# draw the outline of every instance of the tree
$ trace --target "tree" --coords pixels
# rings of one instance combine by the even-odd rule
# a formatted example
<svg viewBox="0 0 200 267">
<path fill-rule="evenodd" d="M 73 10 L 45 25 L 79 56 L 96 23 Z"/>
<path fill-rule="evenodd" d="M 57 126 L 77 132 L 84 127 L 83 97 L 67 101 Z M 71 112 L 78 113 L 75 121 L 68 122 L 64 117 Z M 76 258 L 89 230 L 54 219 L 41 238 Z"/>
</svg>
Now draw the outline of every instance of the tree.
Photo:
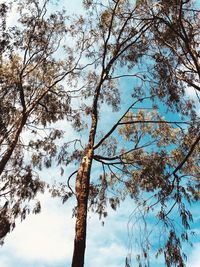
<svg viewBox="0 0 200 267">
<path fill-rule="evenodd" d="M 0 190 L 1 203 L 0 210 L 2 227 L 0 233 L 0 240 L 2 241 L 4 237 L 11 229 L 15 227 L 15 220 L 19 215 L 23 220 L 29 211 L 29 207 L 25 203 L 35 197 L 37 192 L 44 190 L 45 183 L 39 179 L 39 175 L 33 169 L 37 166 L 41 169 L 42 161 L 47 168 L 51 165 L 51 160 L 56 152 L 55 141 L 62 136 L 62 132 L 52 127 L 47 128 L 47 125 L 62 119 L 71 119 L 73 115 L 73 111 L 70 107 L 71 96 L 64 89 L 60 82 L 64 80 L 67 76 L 72 75 L 78 68 L 79 57 L 74 58 L 66 46 L 64 51 L 60 43 L 67 32 L 65 25 L 65 17 L 63 12 L 56 12 L 51 14 L 47 14 L 47 5 L 49 1 L 43 1 L 42 5 L 37 1 L 18 1 L 17 6 L 19 14 L 18 25 L 13 27 L 6 28 L 6 12 L 8 8 L 5 4 L 1 4 L 1 13 L 4 15 L 2 21 L 1 59 L 0 74 L 1 79 L 0 102 L 0 151 L 1 155 L 0 164 L 1 185 Z M 65 57 L 61 61 L 56 54 L 61 50 Z M 37 202 L 33 212 L 37 213 L 40 209 L 40 204 Z M 23 134 L 29 135 L 28 139 L 24 141 Z"/>
<path fill-rule="evenodd" d="M 98 214 L 106 216 L 105 208 L 107 199 L 115 209 L 120 199 L 106 197 L 106 191 L 109 186 L 113 187 L 116 181 L 122 181 L 125 185 L 125 190 L 136 197 L 138 191 L 160 191 L 156 195 L 161 206 L 161 210 L 158 215 L 159 220 L 165 224 L 172 209 L 177 205 L 185 228 L 189 227 L 188 220 L 191 220 L 191 214 L 185 207 L 182 201 L 184 197 L 190 200 L 196 195 L 194 180 L 189 182 L 190 186 L 188 192 L 184 185 L 180 186 L 180 176 L 197 178 L 199 171 L 196 165 L 199 159 L 198 153 L 199 141 L 198 127 L 199 120 L 195 112 L 193 104 L 184 94 L 185 88 L 181 85 L 180 76 L 177 83 L 179 87 L 174 86 L 176 77 L 172 71 L 170 77 L 162 65 L 158 65 L 156 60 L 158 55 L 152 47 L 162 34 L 155 34 L 155 25 L 159 28 L 163 19 L 148 14 L 144 16 L 139 5 L 135 7 L 129 1 L 111 1 L 106 5 L 90 1 L 85 4 L 91 7 L 90 19 L 80 19 L 81 24 L 76 32 L 89 32 L 88 40 L 92 40 L 92 48 L 88 49 L 87 58 L 92 58 L 95 64 L 96 71 L 90 70 L 86 79 L 92 84 L 93 102 L 90 110 L 91 122 L 89 138 L 76 178 L 77 216 L 73 259 L 72 266 L 83 266 L 86 235 L 86 226 L 88 199 L 92 198 L 96 205 Z M 137 99 L 103 137 L 95 144 L 95 137 L 97 140 L 97 126 L 101 112 L 99 102 L 106 101 L 114 107 L 119 103 L 119 85 L 116 79 L 133 76 L 141 79 L 151 90 L 141 87 L 134 90 L 133 96 Z M 154 106 L 159 101 L 165 102 L 168 109 L 174 110 L 187 119 L 188 132 L 179 126 L 185 121 L 165 121 L 158 113 L 146 114 L 141 112 L 136 115 L 130 112 L 136 102 L 141 102 L 148 98 L 147 93 Z M 159 253 L 164 252 L 166 265 L 177 264 L 183 265 L 183 259 L 181 253 L 180 240 L 170 227 L 169 238 L 164 245 L 164 249 L 160 249 Z M 123 148 L 120 153 L 118 140 L 107 140 L 120 125 L 126 125 L 125 130 L 121 130 L 129 142 L 130 149 Z M 95 185 L 95 181 L 91 182 L 91 168 L 93 159 L 103 165 L 103 174 L 100 178 L 101 184 L 100 189 Z M 152 59 L 149 64 L 155 71 L 146 76 L 142 68 L 143 74 L 134 72 L 135 68 L 142 59 L 146 61 L 149 54 Z M 164 211 L 165 202 L 170 199 L 175 201 L 170 210 Z M 154 153 L 148 153 L 148 149 L 143 148 L 154 143 Z M 158 51 L 162 49 L 167 55 L 168 62 L 171 58 L 164 47 L 155 46 Z M 144 143 L 145 136 L 152 137 L 150 142 Z M 175 57 L 169 66 L 174 70 Z M 99 199 L 94 201 L 92 194 L 98 195 Z M 173 3 L 177 8 L 181 8 L 181 3 Z M 170 144 L 177 145 L 176 149 L 170 149 Z M 176 245 L 177 249 L 172 256 L 172 251 Z M 168 12 L 173 11 L 167 3 Z M 185 232 L 182 239 L 187 239 Z M 145 2 L 141 2 L 142 9 Z M 189 9 L 185 13 L 194 11 Z M 150 3 L 150 12 L 153 3 Z M 183 142 L 179 148 L 180 140 Z M 149 211 L 152 207 L 146 207 Z M 165 24 L 170 31 L 169 25 Z M 136 127 L 137 123 L 142 126 Z M 189 143 L 185 140 L 191 139 Z M 107 165 L 108 170 L 104 171 Z M 173 127 L 168 126 L 173 123 Z"/>
<path fill-rule="evenodd" d="M 54 159 L 62 166 L 63 170 L 66 165 L 75 163 L 79 166 L 69 177 L 67 182 L 70 191 L 66 192 L 63 201 L 67 200 L 71 196 L 75 195 L 78 204 L 75 210 L 76 224 L 72 267 L 84 267 L 84 257 L 86 244 L 87 214 L 88 209 L 92 209 L 102 218 L 107 216 L 106 208 L 109 203 L 112 208 L 116 209 L 120 201 L 131 195 L 143 212 L 142 216 L 151 213 L 155 205 L 159 205 L 159 210 L 156 215 L 159 221 L 167 230 L 168 236 L 158 250 L 156 254 L 164 253 L 167 266 L 177 265 L 184 266 L 183 255 L 181 251 L 181 241 L 169 217 L 172 211 L 177 207 L 184 229 L 188 229 L 192 214 L 185 207 L 185 198 L 189 201 L 198 200 L 199 154 L 199 135 L 198 131 L 199 119 L 193 103 L 184 95 L 185 87 L 182 83 L 184 76 L 184 81 L 187 85 L 193 83 L 190 75 L 197 74 L 196 69 L 189 67 L 190 72 L 186 71 L 180 76 L 179 71 L 184 69 L 184 65 L 188 66 L 188 59 L 194 60 L 184 42 L 187 39 L 181 38 L 180 32 L 174 32 L 170 19 L 174 18 L 175 11 L 180 10 L 181 16 L 198 13 L 190 7 L 183 9 L 187 3 L 180 1 L 160 1 L 156 4 L 152 1 L 139 1 L 136 5 L 130 1 L 118 0 L 105 2 L 99 1 L 83 1 L 87 11 L 85 16 L 75 17 L 67 27 L 73 41 L 73 47 L 67 50 L 69 58 L 67 62 L 52 60 L 47 68 L 49 62 L 46 58 L 40 63 L 40 53 L 37 45 L 40 40 L 36 37 L 36 51 L 32 50 L 30 56 L 33 60 L 22 72 L 26 74 L 27 69 L 31 69 L 31 79 L 28 72 L 25 77 L 26 83 L 23 90 L 12 85 L 13 91 L 13 96 L 18 93 L 18 103 L 10 108 L 9 113 L 14 114 L 13 107 L 18 108 L 23 111 L 32 106 L 30 101 L 29 106 L 24 106 L 23 94 L 28 90 L 29 84 L 33 84 L 31 101 L 35 100 L 35 94 L 39 91 L 37 86 L 47 87 L 47 99 L 32 102 L 37 104 L 34 108 L 35 112 L 30 112 L 34 119 L 33 124 L 36 129 L 41 125 L 53 124 L 57 120 L 73 117 L 74 127 L 77 131 L 84 130 L 89 140 L 81 140 L 77 139 L 67 142 L 59 149 L 53 142 L 56 137 L 61 137 L 60 132 L 55 131 L 49 135 L 50 140 L 30 142 L 28 147 L 37 151 L 32 157 L 32 163 L 27 170 L 40 166 L 44 161 L 48 168 Z M 119 118 L 114 121 L 109 129 L 102 132 L 101 123 L 105 118 L 104 107 L 110 107 L 113 111 L 117 111 Z M 142 255 L 137 256 L 140 266 L 143 259 L 148 265 L 148 258 L 149 242 L 143 244 Z M 71 97 L 79 97 L 80 106 L 76 103 L 76 111 L 71 113 L 68 102 L 69 92 Z M 57 84 L 69 74 L 68 84 L 72 88 L 63 88 Z M 8 63 L 14 65 L 14 70 L 19 68 L 19 57 L 13 57 Z M 128 99 L 126 109 L 120 102 L 130 91 L 133 97 Z M 92 168 L 97 168 L 98 163 L 101 169 L 99 177 L 93 176 Z M 194 29 L 196 37 L 192 36 L 196 42 L 195 52 L 198 53 L 198 30 Z M 70 187 L 70 178 L 76 174 L 76 180 L 74 188 Z M 23 23 L 25 30 L 31 25 L 29 17 Z M 2 171 L 6 173 L 3 179 L 8 180 L 8 170 L 2 164 Z M 22 165 L 13 164 L 9 155 L 8 163 L 21 170 Z M 44 32 L 41 28 L 36 28 L 41 34 L 36 35 L 41 38 L 45 37 Z M 192 20 L 186 19 L 182 28 L 186 29 Z M 188 240 L 187 232 L 183 231 L 181 240 Z M 167 113 L 171 111 L 176 112 L 172 121 Z M 8 138 L 13 138 L 17 132 L 12 133 L 12 127 Z M 61 34 L 67 28 L 61 22 Z M 8 65 L 3 75 L 13 69 Z M 53 45 L 57 34 L 52 43 L 45 39 L 45 45 L 49 44 Z M 49 155 L 41 156 L 41 150 L 46 151 Z M 109 193 L 110 189 L 117 193 L 114 197 Z M 11 74 L 4 80 L 12 82 Z M 126 90 L 124 88 L 123 79 L 127 79 Z M 172 48 L 167 44 L 177 41 Z M 149 194 L 154 203 L 148 203 Z M 11 154 L 16 155 L 16 145 Z M 5 156 L 10 147 L 8 142 L 8 150 L 3 151 Z M 36 11 L 40 10 L 35 0 Z M 190 178 L 189 183 L 185 182 L 184 178 Z M 60 194 L 59 190 L 54 190 L 54 194 Z M 74 144 L 74 149 L 70 149 L 70 144 Z M 130 265 L 128 257 L 125 264 Z M 44 7 L 43 23 L 46 12 Z M 77 51 L 81 51 L 79 55 L 75 57 Z M 167 210 L 166 202 L 171 206 Z M 28 55 L 25 51 L 25 62 Z M 21 77 L 14 73 L 13 77 Z M 55 81 L 51 83 L 53 74 Z M 172 38 L 167 41 L 165 36 Z M 193 20 L 198 19 L 193 14 Z M 176 23 L 181 23 L 180 17 Z M 16 142 L 20 143 L 18 135 Z M 49 16 L 54 20 L 56 16 Z M 54 34 L 54 27 L 50 32 Z M 165 112 L 167 118 L 162 117 Z M 10 124 L 4 122 L 5 127 Z M 141 196 L 144 191 L 144 200 Z M 16 120 L 10 121 L 16 124 Z M 20 190 L 24 187 L 20 185 Z M 54 89 L 55 93 L 50 91 Z"/>
<path fill-rule="evenodd" d="M 193 109 L 194 101 L 186 100 L 188 93 L 196 94 L 196 105 L 199 106 L 199 93 L 200 89 L 199 84 L 199 63 L 198 59 L 199 49 L 199 29 L 197 26 L 199 19 L 199 11 L 194 2 L 190 1 L 151 1 L 141 1 L 138 5 L 139 11 L 145 21 L 154 21 L 150 28 L 149 40 L 151 40 L 148 56 L 152 58 L 147 67 L 150 80 L 150 89 L 152 93 L 156 95 L 177 113 L 182 114 L 182 116 L 191 117 L 191 125 L 186 129 L 181 130 L 182 134 L 179 137 L 179 145 L 169 154 L 170 148 L 167 152 L 169 156 L 163 155 L 164 163 L 166 169 L 162 176 L 170 183 L 168 188 L 165 183 L 163 188 L 153 196 L 158 200 L 148 205 L 145 199 L 144 204 L 149 213 L 156 204 L 161 206 L 158 214 L 157 212 L 158 220 L 156 225 L 164 223 L 164 228 L 168 233 L 168 239 L 158 251 L 159 254 L 164 252 L 165 260 L 167 266 L 175 265 L 184 266 L 184 254 L 181 254 L 181 241 L 189 240 L 187 231 L 190 227 L 189 223 L 192 219 L 191 210 L 188 209 L 188 205 L 199 199 L 199 143 L 200 139 L 199 130 L 199 116 Z M 184 227 L 179 231 L 170 216 L 174 211 L 178 212 L 181 218 L 180 222 Z M 147 255 L 146 250 L 150 249 L 148 240 L 144 247 L 143 258 Z"/>
</svg>

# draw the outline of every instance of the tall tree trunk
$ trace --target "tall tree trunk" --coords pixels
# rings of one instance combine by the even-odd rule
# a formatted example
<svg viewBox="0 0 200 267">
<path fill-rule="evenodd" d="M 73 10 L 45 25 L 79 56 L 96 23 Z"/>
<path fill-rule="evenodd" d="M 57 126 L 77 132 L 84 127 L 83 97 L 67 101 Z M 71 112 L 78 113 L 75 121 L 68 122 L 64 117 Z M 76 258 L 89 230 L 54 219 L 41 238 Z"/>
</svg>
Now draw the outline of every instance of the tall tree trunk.
<svg viewBox="0 0 200 267">
<path fill-rule="evenodd" d="M 90 175 L 93 157 L 94 145 L 94 141 L 96 132 L 97 122 L 97 117 L 94 113 L 92 116 L 92 125 L 89 137 L 88 145 L 86 151 L 85 155 L 83 158 L 78 171 L 76 179 L 76 186 L 77 208 L 77 213 L 75 230 L 74 249 L 72 261 L 72 267 L 84 267 L 84 262 L 86 243 L 87 218 L 88 199 L 89 193 L 90 179 Z"/>
</svg>

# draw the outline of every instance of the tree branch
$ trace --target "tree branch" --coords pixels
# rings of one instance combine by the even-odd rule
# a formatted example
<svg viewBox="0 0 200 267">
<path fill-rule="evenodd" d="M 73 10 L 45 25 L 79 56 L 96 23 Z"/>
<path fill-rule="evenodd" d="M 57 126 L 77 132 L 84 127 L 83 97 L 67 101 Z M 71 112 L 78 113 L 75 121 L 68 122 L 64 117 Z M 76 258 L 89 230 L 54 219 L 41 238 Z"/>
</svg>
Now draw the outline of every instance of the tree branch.
<svg viewBox="0 0 200 267">
<path fill-rule="evenodd" d="M 107 133 L 94 147 L 94 150 L 98 148 L 109 136 L 113 133 L 118 126 L 120 122 L 131 109 L 132 108 L 139 102 L 143 102 L 141 101 L 152 98 L 150 97 L 145 97 L 140 99 L 139 99 L 134 102 L 134 103 L 129 106 L 129 107 L 125 112 L 120 118 Z"/>
</svg>

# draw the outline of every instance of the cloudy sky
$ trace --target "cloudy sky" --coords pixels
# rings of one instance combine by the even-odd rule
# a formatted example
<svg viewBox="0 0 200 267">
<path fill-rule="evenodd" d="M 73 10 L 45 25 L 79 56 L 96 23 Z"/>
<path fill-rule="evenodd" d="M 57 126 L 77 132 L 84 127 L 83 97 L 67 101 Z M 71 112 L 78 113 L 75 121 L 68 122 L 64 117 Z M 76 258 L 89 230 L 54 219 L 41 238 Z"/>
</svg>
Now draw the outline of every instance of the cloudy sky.
<svg viewBox="0 0 200 267">
<path fill-rule="evenodd" d="M 5 243 L 0 250 L 0 267 L 65 267 L 70 266 L 72 255 L 74 232 L 74 220 L 72 217 L 72 207 L 76 204 L 69 200 L 63 205 L 59 199 L 55 198 L 53 199 L 47 194 L 37 196 L 41 202 L 42 208 L 41 214 L 35 215 L 29 215 L 26 220 L 22 222 L 18 221 L 16 229 L 6 237 Z M 130 199 L 121 204 L 117 212 L 110 210 L 104 226 L 96 215 L 90 213 L 88 220 L 88 228 L 87 245 L 85 267 L 99 267 L 103 266 L 110 267 L 121 267 L 125 265 L 125 258 L 129 252 L 128 245 L 129 243 L 127 225 L 129 220 L 129 216 L 134 209 L 134 204 Z M 188 257 L 187 267 L 200 267 L 200 243 L 196 238 L 194 246 L 187 249 L 186 253 Z M 81 7 L 80 0 L 62 0 L 65 9 L 72 13 L 80 12 Z M 197 210 L 194 223 L 194 228 L 200 226 L 200 217 Z M 154 266 L 157 267 L 163 267 L 163 262 L 158 259 Z M 13 23 L 15 18 L 15 10 L 10 17 L 10 23 Z M 45 175 L 52 176 L 52 171 L 46 171 Z M 137 252 L 134 250 L 133 255 Z"/>
<path fill-rule="evenodd" d="M 71 211 L 73 204 L 69 200 L 65 205 L 61 204 L 60 200 L 50 198 L 48 194 L 39 196 L 42 206 L 42 212 L 37 215 L 29 215 L 26 220 L 22 222 L 18 222 L 16 229 L 7 237 L 4 245 L 0 250 L 0 267 L 62 267 L 70 266 L 72 254 L 74 230 L 74 220 L 71 215 Z M 117 212 L 110 210 L 108 218 L 105 220 L 105 224 L 103 227 L 97 216 L 93 214 L 89 214 L 88 225 L 88 231 L 86 257 L 85 266 L 90 267 L 97 266 L 116 267 L 120 267 L 124 266 L 125 258 L 128 252 L 128 239 L 127 224 L 131 213 L 134 209 L 134 204 L 130 200 L 121 204 Z M 193 248 L 189 248 L 187 252 L 188 258 L 187 267 L 200 267 L 200 243 L 196 242 Z M 160 258 L 152 265 L 158 267 L 164 266 Z M 196 217 L 196 222 L 200 222 L 200 218 Z M 133 251 L 133 256 L 137 252 Z"/>
<path fill-rule="evenodd" d="M 52 199 L 47 194 L 40 196 L 42 206 L 42 210 L 41 214 L 28 216 L 26 220 L 21 223 L 19 222 L 15 230 L 6 238 L 6 242 L 0 251 L 0 266 L 3 267 L 31 267 L 70 266 L 70 263 L 72 254 L 74 230 L 74 220 L 71 215 L 73 203 L 68 202 L 68 203 L 64 205 L 57 199 Z M 89 214 L 88 225 L 88 238 L 87 243 L 86 266 L 90 267 L 95 266 L 101 266 L 114 267 L 123 266 L 127 251 L 127 227 L 128 215 L 127 210 L 132 210 L 131 203 L 124 203 L 118 211 L 117 214 L 113 211 L 109 211 L 109 216 L 103 227 L 97 216 L 93 214 Z"/>
</svg>

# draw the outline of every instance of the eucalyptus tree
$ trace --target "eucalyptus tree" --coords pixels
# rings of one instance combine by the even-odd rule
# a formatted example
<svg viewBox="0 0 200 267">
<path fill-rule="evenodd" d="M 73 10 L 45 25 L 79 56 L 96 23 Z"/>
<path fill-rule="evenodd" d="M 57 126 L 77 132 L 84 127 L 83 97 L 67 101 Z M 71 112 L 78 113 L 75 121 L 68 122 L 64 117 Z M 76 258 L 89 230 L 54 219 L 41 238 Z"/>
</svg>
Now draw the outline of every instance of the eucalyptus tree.
<svg viewBox="0 0 200 267">
<path fill-rule="evenodd" d="M 50 167 L 53 160 L 61 166 L 62 174 L 66 175 L 68 165 L 73 164 L 75 169 L 66 181 L 69 189 L 65 194 L 63 201 L 74 195 L 78 203 L 74 210 L 76 222 L 72 267 L 83 267 L 86 243 L 87 213 L 89 209 L 99 214 L 100 218 L 106 217 L 108 204 L 115 210 L 121 201 L 130 196 L 135 200 L 142 215 L 152 214 L 154 206 L 158 205 L 155 215 L 159 223 L 167 229 L 165 237 L 156 254 L 164 254 L 167 266 L 184 266 L 181 242 L 169 217 L 173 210 L 177 208 L 184 228 L 188 229 L 192 214 L 185 207 L 185 198 L 189 201 L 198 199 L 199 155 L 198 118 L 194 104 L 184 93 L 188 84 L 196 90 L 199 85 L 192 77 L 198 77 L 197 61 L 199 35 L 197 27 L 192 34 L 197 46 L 186 45 L 186 40 L 170 23 L 178 9 L 182 15 L 175 22 L 180 23 L 185 18 L 183 27 L 189 35 L 190 19 L 198 20 L 198 12 L 183 1 L 158 1 L 135 1 L 121 0 L 99 1 L 82 1 L 85 8 L 84 15 L 71 17 L 66 25 L 63 13 L 50 14 L 46 8 L 47 0 L 42 6 L 36 1 L 19 1 L 19 21 L 21 26 L 10 29 L 8 43 L 2 55 L 1 75 L 2 79 L 0 96 L 1 100 L 1 148 L 2 158 L 0 162 L 1 178 L 1 196 L 4 201 L 1 211 L 1 223 L 8 226 L 1 235 L 2 238 L 9 230 L 13 219 L 20 214 L 24 217 L 27 210 L 23 201 L 34 197 L 38 190 L 43 190 L 44 185 L 39 178 L 35 168 Z M 71 122 L 77 133 L 81 132 L 84 138 L 70 140 L 57 129 L 48 130 L 48 136 L 40 138 L 32 137 L 48 126 L 54 127 L 54 123 L 61 120 Z M 149 264 L 148 252 L 151 243 L 145 242 L 142 254 L 137 256 L 139 264 Z M 23 136 L 29 131 L 33 134 L 29 143 L 23 144 Z M 69 47 L 65 46 L 60 50 L 60 43 L 67 32 L 68 36 L 64 42 L 71 42 Z M 61 148 L 56 145 L 55 138 L 62 138 L 67 141 Z M 104 128 L 105 121 L 111 111 L 117 113 Z M 24 154 L 27 149 L 31 155 L 31 160 L 25 160 Z M 183 240 L 188 240 L 187 233 L 183 230 L 180 234 Z M 76 174 L 75 186 L 71 186 L 71 179 Z M 54 195 L 62 195 L 58 190 L 53 190 Z M 74 98 L 79 99 L 71 104 L 70 100 Z M 131 265 L 128 257 L 125 265 Z M 34 211 L 39 210 L 39 203 Z M 170 117 L 172 111 L 176 114 Z M 99 172 L 98 178 L 95 169 Z"/>
<path fill-rule="evenodd" d="M 87 11 L 85 16 L 81 16 L 72 23 L 72 36 L 77 39 L 76 46 L 78 50 L 82 44 L 79 39 L 84 36 L 86 48 L 82 57 L 91 62 L 90 67 L 80 73 L 80 79 L 83 85 L 80 91 L 84 103 L 82 109 L 92 122 L 88 124 L 88 140 L 78 158 L 76 152 L 74 156 L 79 159 L 80 165 L 70 176 L 68 182 L 76 173 L 75 193 L 77 204 L 75 211 L 76 221 L 73 259 L 72 266 L 84 266 L 84 257 L 86 242 L 87 218 L 87 212 L 89 208 L 98 213 L 100 217 L 107 216 L 106 206 L 108 202 L 114 210 L 121 200 L 129 195 L 135 198 L 140 206 L 144 205 L 144 211 L 150 211 L 153 206 L 144 204 L 148 201 L 140 199 L 140 192 L 153 192 L 155 203 L 160 203 L 161 209 L 157 215 L 159 221 L 167 226 L 168 215 L 177 204 L 182 220 L 183 226 L 187 229 L 192 215 L 185 207 L 182 201 L 184 197 L 190 200 L 197 195 L 194 184 L 195 180 L 191 181 L 189 192 L 180 183 L 179 172 L 183 172 L 185 177 L 198 175 L 198 141 L 190 137 L 192 129 L 196 129 L 198 118 L 191 100 L 184 96 L 178 100 L 176 96 L 185 90 L 180 81 L 179 86 L 172 91 L 172 83 L 165 84 L 165 79 L 174 80 L 174 73 L 168 78 L 167 72 L 163 74 L 153 60 L 156 56 L 155 49 L 162 50 L 157 46 L 153 48 L 153 42 L 157 43 L 154 26 L 162 22 L 156 20 L 156 16 L 151 16 L 143 12 L 146 2 L 140 1 L 136 4 L 131 1 L 83 1 Z M 164 241 L 164 246 L 158 249 L 158 254 L 164 253 L 166 265 L 179 264 L 183 266 L 180 241 L 173 230 L 173 225 L 169 224 L 169 234 Z M 105 104 L 110 105 L 114 111 L 123 113 L 111 126 L 109 131 L 98 132 L 98 123 L 102 129 L 102 122 L 105 118 L 104 112 Z M 176 115 L 174 120 L 167 120 L 162 117 L 164 106 L 166 111 L 175 111 L 182 116 Z M 126 108 L 121 105 L 120 99 L 126 99 L 125 92 L 132 92 L 132 102 L 129 98 L 125 113 L 119 110 Z M 96 162 L 93 166 L 97 169 L 97 162 L 102 168 L 102 173 L 98 178 L 93 176 L 92 162 Z M 68 156 L 64 149 L 59 156 L 60 162 L 66 162 L 74 158 Z M 152 112 L 134 112 L 139 108 L 146 110 L 146 105 L 150 105 Z M 165 202 L 176 200 L 170 209 L 165 211 Z M 123 89 L 121 79 L 128 79 L 127 88 Z M 147 246 L 143 251 L 144 260 L 148 262 L 147 251 Z M 109 194 L 108 190 L 113 190 L 119 194 L 114 197 Z M 117 128 L 125 139 L 125 143 L 116 133 Z M 182 238 L 187 240 L 187 236 L 184 231 Z M 189 159 L 196 165 L 191 167 Z M 186 146 L 187 139 L 192 142 Z M 154 6 L 153 1 L 148 9 Z M 177 249 L 172 255 L 175 245 Z M 170 53 L 165 56 L 170 59 Z M 154 68 L 148 70 L 149 65 Z M 171 64 L 172 70 L 175 65 Z M 162 100 L 162 107 L 159 105 Z"/>
<path fill-rule="evenodd" d="M 179 137 L 179 144 L 177 148 L 168 153 L 170 160 L 163 155 L 168 174 L 162 177 L 169 180 L 171 189 L 167 191 L 165 187 L 157 194 L 158 198 L 154 204 L 147 205 L 146 209 L 152 212 L 151 208 L 158 202 L 161 206 L 158 216 L 160 222 L 164 222 L 164 226 L 169 226 L 169 239 L 158 252 L 164 253 L 167 266 L 174 264 L 184 265 L 183 261 L 184 255 L 180 253 L 181 249 L 181 240 L 188 240 L 187 230 L 190 228 L 188 221 L 192 220 L 192 207 L 188 208 L 190 204 L 199 199 L 199 144 L 200 140 L 199 125 L 199 77 L 199 36 L 200 32 L 198 27 L 200 10 L 197 1 L 137 1 L 138 6 L 138 10 L 145 21 L 152 21 L 149 34 L 149 49 L 147 55 L 150 60 L 146 62 L 148 73 L 148 77 L 151 81 L 149 84 L 149 90 L 159 98 L 175 113 L 182 117 L 188 118 L 191 121 L 190 126 L 181 130 L 182 134 Z M 174 212 L 179 212 L 183 227 L 179 232 L 175 226 L 176 222 L 170 219 L 170 213 L 174 218 Z M 170 169 L 168 165 L 172 159 Z M 187 96 L 192 94 L 192 99 Z M 169 253 L 166 252 L 169 248 Z M 166 234 L 166 227 L 164 231 Z"/>
<path fill-rule="evenodd" d="M 19 216 L 23 219 L 29 211 L 28 207 L 25 203 L 34 197 L 38 191 L 43 191 L 45 183 L 40 180 L 38 175 L 33 169 L 34 166 L 39 165 L 41 158 L 44 159 L 44 164 L 49 167 L 52 156 L 57 152 L 54 141 L 62 136 L 61 131 L 52 128 L 43 133 L 47 126 L 59 120 L 66 119 L 72 119 L 73 112 L 70 106 L 71 99 L 70 95 L 60 82 L 64 80 L 67 85 L 66 78 L 78 71 L 81 51 L 74 56 L 67 46 L 63 47 L 62 42 L 63 38 L 67 35 L 66 18 L 64 12 L 49 12 L 48 7 L 48 0 L 42 2 L 36 0 L 32 1 L 16 1 L 14 4 L 17 11 L 15 21 L 9 25 L 6 25 L 6 11 L 9 16 L 9 7 L 5 4 L 1 4 L 2 21 L 1 36 L 2 34 L 1 47 L 0 84 L 0 171 L 1 178 L 0 195 L 1 200 L 0 209 L 0 238 L 2 241 L 4 237 L 15 225 L 15 218 Z M 33 211 L 38 213 L 41 204 L 37 203 Z M 39 134 L 43 136 L 42 141 L 38 139 Z M 59 57 L 60 50 L 62 53 L 62 61 Z M 36 145 L 33 141 L 37 141 Z"/>
<path fill-rule="evenodd" d="M 200 77 L 199 66 L 199 38 L 200 34 L 199 23 L 200 10 L 197 1 L 164 1 L 137 1 L 138 11 L 145 22 L 152 21 L 148 37 L 150 42 L 147 56 L 149 60 L 146 64 L 148 72 L 149 84 L 149 88 L 150 92 L 167 105 L 169 110 L 181 117 L 191 120 L 189 126 L 179 130 L 177 147 L 169 148 L 164 152 L 160 151 L 159 160 L 156 156 L 158 162 L 161 160 L 159 167 L 161 171 L 154 169 L 154 178 L 148 176 L 151 174 L 145 174 L 145 180 L 141 179 L 138 184 L 145 191 L 149 191 L 149 188 L 145 189 L 149 180 L 153 193 L 154 201 L 152 204 L 152 197 L 147 202 L 147 198 L 142 202 L 146 209 L 146 214 L 153 212 L 155 205 L 160 206 L 159 211 L 153 213 L 159 218 L 156 223 L 157 227 L 163 224 L 161 232 L 165 232 L 165 240 L 161 237 L 160 246 L 157 255 L 164 253 L 166 266 L 184 266 L 184 259 L 188 257 L 182 251 L 182 241 L 188 241 L 188 235 L 190 227 L 189 222 L 193 220 L 191 203 L 199 200 L 199 151 L 200 153 L 199 110 L 200 103 L 199 94 L 200 90 L 199 83 Z M 150 242 L 147 237 L 146 246 L 142 253 L 144 259 L 148 262 L 146 250 L 150 248 Z M 175 214 L 179 214 L 180 220 L 174 220 Z M 165 181 L 163 188 L 160 181 L 163 177 Z M 143 171 L 147 168 L 142 162 Z M 161 178 L 156 177 L 159 172 Z M 180 223 L 179 227 L 176 223 Z"/>
</svg>

